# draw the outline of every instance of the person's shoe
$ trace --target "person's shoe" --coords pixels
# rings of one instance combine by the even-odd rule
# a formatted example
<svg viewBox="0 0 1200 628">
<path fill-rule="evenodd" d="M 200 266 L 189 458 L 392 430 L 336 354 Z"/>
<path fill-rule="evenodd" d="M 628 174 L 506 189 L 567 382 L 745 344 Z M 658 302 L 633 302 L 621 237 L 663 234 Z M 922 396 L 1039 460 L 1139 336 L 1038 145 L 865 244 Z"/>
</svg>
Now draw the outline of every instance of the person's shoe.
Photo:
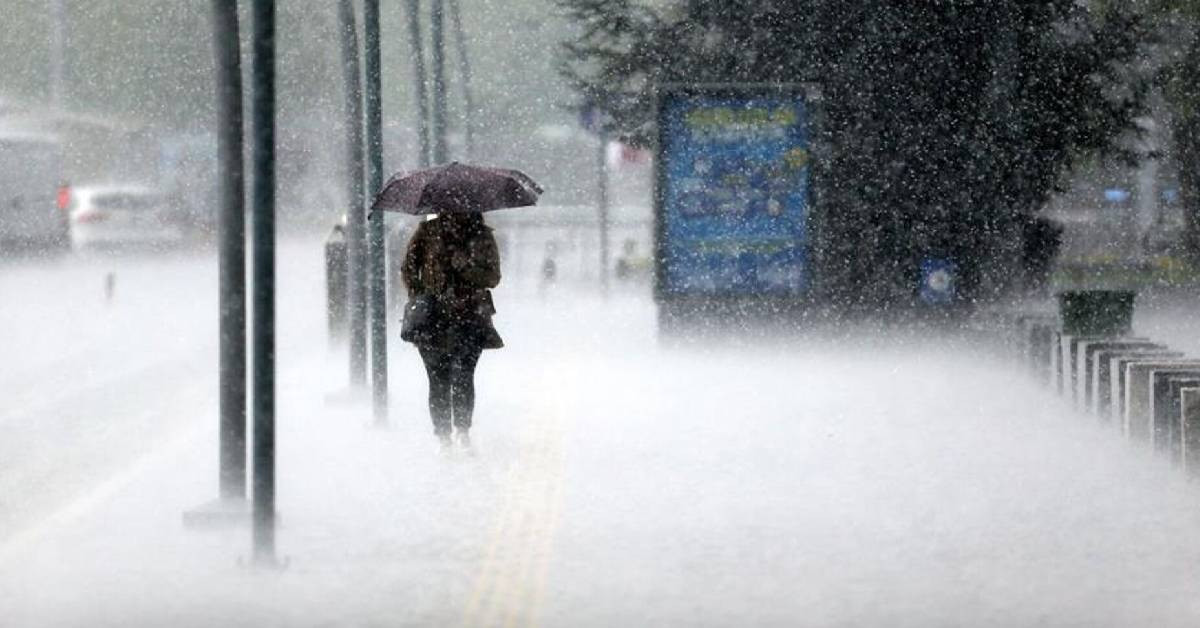
<svg viewBox="0 0 1200 628">
<path fill-rule="evenodd" d="M 456 433 L 457 446 L 459 450 L 465 453 L 472 454 L 473 450 L 469 433 L 465 430 L 461 430 Z"/>
<path fill-rule="evenodd" d="M 446 432 L 440 432 L 436 434 L 439 442 L 439 451 L 443 454 L 448 454 L 452 452 L 453 448 L 453 442 L 450 433 Z"/>
</svg>

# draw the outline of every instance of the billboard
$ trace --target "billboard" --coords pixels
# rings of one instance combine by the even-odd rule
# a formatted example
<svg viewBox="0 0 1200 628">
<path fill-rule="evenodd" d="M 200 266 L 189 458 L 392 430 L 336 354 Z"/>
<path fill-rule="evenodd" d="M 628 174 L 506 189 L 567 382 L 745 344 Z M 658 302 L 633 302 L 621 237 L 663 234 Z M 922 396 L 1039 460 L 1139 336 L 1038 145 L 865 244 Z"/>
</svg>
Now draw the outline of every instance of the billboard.
<svg viewBox="0 0 1200 628">
<path fill-rule="evenodd" d="M 664 90 L 658 103 L 659 145 L 657 209 L 658 291 L 661 298 L 676 295 L 739 296 L 802 296 L 811 284 L 809 262 L 810 110 L 801 89 L 751 88 Z"/>
</svg>

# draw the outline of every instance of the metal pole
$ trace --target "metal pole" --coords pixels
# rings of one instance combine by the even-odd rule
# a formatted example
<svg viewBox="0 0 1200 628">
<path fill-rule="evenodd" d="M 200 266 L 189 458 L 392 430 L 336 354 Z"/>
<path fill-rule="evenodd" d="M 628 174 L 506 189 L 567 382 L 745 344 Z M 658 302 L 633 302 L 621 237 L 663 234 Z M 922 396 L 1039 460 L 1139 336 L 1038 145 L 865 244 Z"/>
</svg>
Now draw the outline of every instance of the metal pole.
<svg viewBox="0 0 1200 628">
<path fill-rule="evenodd" d="M 448 0 L 452 25 L 455 31 L 456 46 L 458 54 L 460 81 L 463 94 L 464 108 L 465 152 L 468 160 L 472 160 L 474 153 L 474 118 L 476 114 L 471 83 L 472 74 L 467 45 L 461 17 L 460 4 L 459 0 Z"/>
<path fill-rule="evenodd" d="M 432 119 L 433 151 L 432 160 L 435 165 L 445 164 L 448 160 L 447 139 L 447 94 L 445 72 L 444 18 L 444 0 L 431 0 L 431 52 L 433 93 Z"/>
<path fill-rule="evenodd" d="M 275 49 L 274 0 L 254 0 L 253 5 L 253 129 L 254 133 L 253 160 L 254 165 L 252 230 L 253 240 L 253 390 L 254 409 L 253 440 L 253 555 L 255 564 L 273 565 L 275 561 L 275 209 Z"/>
<path fill-rule="evenodd" d="M 66 15 L 65 0 L 50 0 L 51 23 L 49 77 L 49 98 L 51 107 L 57 110 L 61 110 L 64 104 L 65 78 L 65 43 Z"/>
<path fill-rule="evenodd" d="M 599 146 L 597 164 L 597 192 L 599 227 L 600 261 L 600 275 L 602 292 L 607 293 L 609 289 L 609 209 L 607 154 L 608 136 L 602 132 L 599 135 Z"/>
<path fill-rule="evenodd" d="M 413 68 L 418 132 L 419 138 L 419 154 L 418 165 L 422 168 L 428 167 L 430 163 L 430 135 L 428 89 L 428 79 L 424 56 L 424 49 L 420 21 L 420 0 L 407 0 L 409 38 L 413 62 Z"/>
<path fill-rule="evenodd" d="M 386 250 L 383 213 L 368 214 L 367 230 L 368 240 L 368 267 L 371 360 L 374 420 L 378 426 L 387 423 L 388 387 L 386 280 Z M 383 187 L 380 22 L 379 0 L 364 0 L 365 63 L 366 77 L 366 130 L 368 153 L 368 193 L 366 197 L 368 205 Z"/>
<path fill-rule="evenodd" d="M 366 240 L 364 218 L 364 203 L 363 175 L 364 169 L 362 95 L 356 21 L 352 0 L 339 0 L 340 37 L 345 91 L 350 203 L 347 212 L 346 228 L 347 232 L 349 333 L 349 375 L 351 388 L 365 387 L 367 351 Z"/>
<path fill-rule="evenodd" d="M 219 457 L 220 465 L 219 482 L 221 499 L 245 500 L 246 494 L 246 335 L 245 234 L 245 195 L 242 84 L 237 0 L 212 0 L 218 99 L 218 173 L 220 184 L 221 205 L 219 227 L 219 303 L 220 381 L 219 398 L 220 418 Z"/>
</svg>

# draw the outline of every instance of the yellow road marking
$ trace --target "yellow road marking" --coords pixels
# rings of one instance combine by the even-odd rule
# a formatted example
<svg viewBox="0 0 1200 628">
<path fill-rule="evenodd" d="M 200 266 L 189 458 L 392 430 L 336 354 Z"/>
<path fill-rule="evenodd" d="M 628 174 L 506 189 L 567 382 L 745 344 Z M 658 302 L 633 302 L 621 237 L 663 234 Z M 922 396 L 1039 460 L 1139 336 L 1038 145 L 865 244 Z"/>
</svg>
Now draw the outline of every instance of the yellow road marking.
<svg viewBox="0 0 1200 628">
<path fill-rule="evenodd" d="M 564 447 L 570 395 L 566 394 L 562 381 L 545 381 L 540 389 L 551 395 L 549 407 L 533 414 L 521 432 L 518 459 L 510 469 L 503 487 L 503 497 L 488 539 L 485 554 L 462 618 L 463 627 L 537 626 L 546 591 L 555 533 L 558 527 L 565 488 L 564 467 Z"/>
</svg>

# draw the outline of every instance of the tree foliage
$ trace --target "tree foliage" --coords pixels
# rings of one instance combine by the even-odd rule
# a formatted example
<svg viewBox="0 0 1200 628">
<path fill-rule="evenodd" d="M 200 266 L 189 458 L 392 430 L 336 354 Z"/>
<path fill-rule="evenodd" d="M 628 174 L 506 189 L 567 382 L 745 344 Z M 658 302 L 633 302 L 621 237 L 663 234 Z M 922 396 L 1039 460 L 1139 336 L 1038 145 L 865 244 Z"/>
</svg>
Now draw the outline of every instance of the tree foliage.
<svg viewBox="0 0 1200 628">
<path fill-rule="evenodd" d="M 580 36 L 567 44 L 564 70 L 585 102 L 598 104 L 611 114 L 611 131 L 645 144 L 653 141 L 653 92 L 655 84 L 707 82 L 811 82 L 823 92 L 824 131 L 829 142 L 823 230 L 826 236 L 819 271 L 831 296 L 845 303 L 869 306 L 905 302 L 914 292 L 921 258 L 952 257 L 963 271 L 963 296 L 970 298 L 999 291 L 1014 274 L 1022 224 L 1038 210 L 1068 170 L 1082 158 L 1100 152 L 1130 159 L 1148 83 L 1134 62 L 1150 35 L 1140 15 L 1119 5 L 1089 8 L 1071 0 L 1039 0 L 1019 3 L 970 0 L 928 2 L 808 0 L 678 0 L 657 11 L 631 0 L 561 0 L 561 6 L 580 27 Z"/>
<path fill-rule="evenodd" d="M 1166 120 L 1170 134 L 1170 141 L 1166 153 L 1169 163 L 1177 173 L 1185 226 L 1182 241 L 1193 268 L 1200 268 L 1200 174 L 1195 166 L 1200 160 L 1200 0 L 1149 0 L 1149 9 L 1157 19 L 1157 28 L 1165 35 L 1164 55 L 1166 59 L 1158 78 L 1166 110 Z"/>
</svg>

